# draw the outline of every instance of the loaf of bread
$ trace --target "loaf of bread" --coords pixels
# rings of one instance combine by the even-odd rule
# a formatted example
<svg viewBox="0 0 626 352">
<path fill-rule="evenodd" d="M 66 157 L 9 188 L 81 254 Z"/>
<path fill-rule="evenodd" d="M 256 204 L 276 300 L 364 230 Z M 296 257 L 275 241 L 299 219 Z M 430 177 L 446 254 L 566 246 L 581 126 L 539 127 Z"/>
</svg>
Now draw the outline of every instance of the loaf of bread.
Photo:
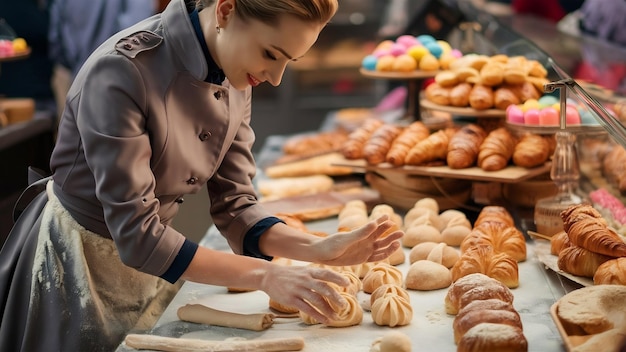
<svg viewBox="0 0 626 352">
<path fill-rule="evenodd" d="M 514 164 L 521 167 L 530 168 L 536 167 L 544 164 L 550 158 L 550 146 L 548 141 L 545 137 L 535 134 L 529 133 L 523 135 L 519 140 L 515 146 L 512 158 Z"/>
<path fill-rule="evenodd" d="M 517 311 L 493 309 L 470 310 L 468 311 L 464 309 L 457 314 L 453 322 L 454 340 L 457 345 L 460 340 L 470 329 L 479 324 L 484 323 L 491 323 L 504 324 L 516 327 L 522 330 L 523 328 L 520 316 Z"/>
<path fill-rule="evenodd" d="M 516 143 L 516 140 L 506 127 L 500 127 L 490 132 L 484 140 L 479 149 L 478 160 L 478 166 L 485 171 L 495 171 L 503 169 L 507 166 L 513 154 Z"/>
<path fill-rule="evenodd" d="M 495 222 L 487 222 L 474 227 L 460 245 L 461 253 L 464 253 L 470 249 L 477 246 L 488 246 L 492 247 L 495 253 L 505 253 L 518 262 L 525 261 L 527 252 L 526 243 L 524 236 L 520 230 L 513 226 L 508 226 L 504 224 Z"/>
<path fill-rule="evenodd" d="M 479 84 L 475 84 L 470 92 L 469 97 L 469 105 L 473 108 L 479 110 L 485 110 L 494 107 L 494 95 L 492 87 L 487 86 Z"/>
<path fill-rule="evenodd" d="M 461 169 L 470 167 L 475 165 L 477 159 L 480 146 L 487 134 L 482 127 L 476 124 L 469 124 L 460 128 L 456 133 L 452 135 L 448 144 L 448 149 L 446 157 L 447 165 L 453 169 Z"/>
<path fill-rule="evenodd" d="M 515 288 L 519 286 L 519 278 L 518 265 L 516 260 L 504 252 L 498 253 L 494 251 L 493 247 L 489 246 L 476 246 L 466 250 L 462 253 L 460 258 L 451 269 L 452 277 L 454 282 L 467 275 L 475 273 L 481 273 L 497 280 L 501 282 L 509 288 Z"/>
<path fill-rule="evenodd" d="M 386 156 L 386 161 L 395 166 L 399 166 L 403 165 L 407 154 L 410 149 L 420 141 L 426 138 L 430 135 L 430 131 L 426 125 L 421 121 L 415 121 L 403 129 L 399 136 L 393 141 Z"/>
<path fill-rule="evenodd" d="M 376 165 L 386 161 L 386 156 L 390 149 L 393 142 L 399 135 L 402 131 L 402 128 L 394 124 L 384 124 L 375 131 L 373 132 L 371 136 L 365 144 L 363 148 L 363 155 L 368 164 Z"/>
<path fill-rule="evenodd" d="M 499 281 L 481 273 L 468 274 L 457 280 L 450 286 L 444 299 L 445 309 L 447 314 L 455 315 L 466 306 L 475 301 L 481 300 L 496 299 L 512 304 L 514 297 L 510 289 Z"/>
<path fill-rule="evenodd" d="M 347 140 L 343 144 L 341 149 L 344 157 L 348 159 L 359 159 L 363 157 L 363 148 L 374 132 L 384 124 L 381 120 L 374 118 L 367 118 L 361 125 L 348 135 Z"/>
</svg>

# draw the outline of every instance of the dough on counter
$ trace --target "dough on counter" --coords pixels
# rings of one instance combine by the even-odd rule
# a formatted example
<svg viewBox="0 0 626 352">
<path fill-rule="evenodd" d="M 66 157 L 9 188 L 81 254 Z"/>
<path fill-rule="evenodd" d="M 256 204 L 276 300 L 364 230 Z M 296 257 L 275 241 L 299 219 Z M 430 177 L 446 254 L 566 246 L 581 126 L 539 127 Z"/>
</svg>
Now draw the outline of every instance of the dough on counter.
<svg viewBox="0 0 626 352">
<path fill-rule="evenodd" d="M 443 265 L 429 260 L 419 260 L 411 264 L 406 277 L 405 284 L 407 289 L 427 291 L 425 290 L 434 290 L 448 287 L 452 282 L 452 277 L 449 269 Z"/>
<path fill-rule="evenodd" d="M 429 256 L 432 251 L 440 244 L 435 242 L 424 242 L 418 244 L 411 249 L 409 253 L 409 261 L 411 264 L 419 260 L 426 260 Z M 443 249 L 441 264 L 450 269 L 456 262 L 460 258 L 460 254 L 458 250 L 450 246 L 446 245 Z"/>
<path fill-rule="evenodd" d="M 388 333 L 382 337 L 377 338 L 374 340 L 370 349 L 370 352 L 411 352 L 412 348 L 411 345 L 411 341 L 409 336 L 403 333 L 396 331 L 388 332 Z"/>
<path fill-rule="evenodd" d="M 401 296 L 391 293 L 387 293 L 375 300 L 371 308 L 371 315 L 374 323 L 380 326 L 387 326 L 391 327 L 409 325 L 413 316 L 413 310 L 410 302 Z"/>
<path fill-rule="evenodd" d="M 410 302 L 410 296 L 408 292 L 403 288 L 399 285 L 395 284 L 386 284 L 381 286 L 374 290 L 370 296 L 370 308 L 378 298 L 380 298 L 386 294 L 392 294 L 400 296 L 404 298 Z"/>
<path fill-rule="evenodd" d="M 381 262 L 372 267 L 371 269 L 363 278 L 362 282 L 363 284 L 363 291 L 366 293 L 372 293 L 376 289 L 381 286 L 385 284 L 394 284 L 401 285 L 403 281 L 403 275 L 401 271 L 397 268 L 389 264 Z"/>
</svg>

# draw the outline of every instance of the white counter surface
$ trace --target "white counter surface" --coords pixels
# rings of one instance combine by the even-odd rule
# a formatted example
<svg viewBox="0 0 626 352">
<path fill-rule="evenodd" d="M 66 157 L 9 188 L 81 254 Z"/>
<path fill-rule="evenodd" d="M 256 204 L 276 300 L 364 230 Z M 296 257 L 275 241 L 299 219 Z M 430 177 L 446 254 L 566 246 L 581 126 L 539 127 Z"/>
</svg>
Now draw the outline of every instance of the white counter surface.
<svg viewBox="0 0 626 352">
<path fill-rule="evenodd" d="M 301 336 L 305 341 L 304 351 L 368 351 L 374 339 L 393 329 L 405 333 L 411 337 L 413 351 L 455 351 L 452 324 L 454 317 L 445 313 L 444 298 L 448 289 L 432 291 L 409 291 L 413 310 L 413 319 L 409 325 L 395 328 L 383 327 L 374 324 L 369 312 L 365 311 L 361 325 L 345 328 L 332 328 L 319 325 L 305 325 L 297 319 L 278 319 L 270 329 L 260 332 L 190 323 L 178 320 L 176 313 L 178 308 L 190 303 L 197 303 L 221 310 L 243 313 L 269 312 L 268 297 L 264 292 L 228 293 L 226 288 L 186 282 L 149 333 L 154 335 L 211 340 L 222 340 L 235 337 L 254 339 Z M 514 304 L 522 319 L 525 335 L 529 344 L 529 351 L 565 351 L 564 345 L 549 312 L 551 306 L 562 296 L 580 285 L 561 277 L 545 267 L 535 256 L 533 240 L 527 242 L 527 260 L 519 265 L 520 286 L 512 291 L 515 297 Z M 216 249 L 229 251 L 225 240 L 220 236 L 215 227 L 211 227 L 201 244 Z M 336 225 L 336 218 L 306 224 L 309 229 L 332 233 Z M 408 267 L 408 249 L 406 249 L 407 261 L 398 267 L 406 274 Z M 359 302 L 369 301 L 369 295 L 360 291 Z M 122 343 L 117 352 L 135 351 Z"/>
</svg>

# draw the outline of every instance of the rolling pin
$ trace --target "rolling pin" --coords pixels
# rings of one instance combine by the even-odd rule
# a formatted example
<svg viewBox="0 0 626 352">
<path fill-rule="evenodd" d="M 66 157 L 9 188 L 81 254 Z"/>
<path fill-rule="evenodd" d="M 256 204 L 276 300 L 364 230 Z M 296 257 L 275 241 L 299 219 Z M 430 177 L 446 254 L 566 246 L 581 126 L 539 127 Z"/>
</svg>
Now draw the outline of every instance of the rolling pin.
<svg viewBox="0 0 626 352">
<path fill-rule="evenodd" d="M 125 344 L 130 347 L 137 349 L 144 349 L 160 351 L 183 352 L 223 352 L 254 351 L 267 352 L 274 351 L 278 352 L 283 351 L 301 351 L 304 347 L 304 341 L 301 337 L 289 338 L 282 338 L 259 340 L 247 340 L 213 341 L 197 339 L 175 338 L 152 335 L 134 334 L 128 334 L 125 339 Z"/>
<path fill-rule="evenodd" d="M 270 313 L 244 314 L 223 311 L 214 309 L 204 305 L 198 304 L 188 304 L 178 309 L 177 314 L 179 319 L 185 321 L 202 324 L 236 328 L 258 331 L 266 330 L 273 325 L 274 319 L 274 315 Z"/>
</svg>

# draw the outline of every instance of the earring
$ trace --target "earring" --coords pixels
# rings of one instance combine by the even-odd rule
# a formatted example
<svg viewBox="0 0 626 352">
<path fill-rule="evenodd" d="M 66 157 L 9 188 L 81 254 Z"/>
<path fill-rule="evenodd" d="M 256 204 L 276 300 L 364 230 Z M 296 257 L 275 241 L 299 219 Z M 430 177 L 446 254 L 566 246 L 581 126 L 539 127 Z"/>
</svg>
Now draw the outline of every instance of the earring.
<svg viewBox="0 0 626 352">
<path fill-rule="evenodd" d="M 216 25 L 216 30 L 218 34 L 220 33 L 221 29 L 219 25 L 217 27 Z"/>
</svg>

